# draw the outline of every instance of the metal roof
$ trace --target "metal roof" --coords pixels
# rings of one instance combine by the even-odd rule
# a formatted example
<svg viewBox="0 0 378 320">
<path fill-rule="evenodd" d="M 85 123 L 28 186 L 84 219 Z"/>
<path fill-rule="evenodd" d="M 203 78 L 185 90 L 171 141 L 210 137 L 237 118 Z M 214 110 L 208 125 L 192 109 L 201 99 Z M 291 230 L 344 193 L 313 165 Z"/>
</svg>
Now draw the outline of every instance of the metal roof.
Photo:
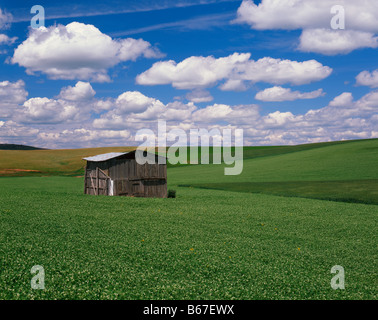
<svg viewBox="0 0 378 320">
<path fill-rule="evenodd" d="M 115 152 L 97 155 L 95 156 L 83 158 L 83 160 L 95 162 L 98 162 L 105 161 L 125 155 L 129 153 L 134 153 L 138 151 L 139 150 L 134 150 L 134 151 L 119 153 L 120 152 Z M 157 156 L 158 160 L 159 158 L 164 159 L 165 162 L 167 158 L 165 156 L 157 155 L 159 154 L 154 154 L 156 158 Z"/>
<path fill-rule="evenodd" d="M 110 159 L 116 158 L 118 157 L 126 154 L 130 152 L 125 152 L 121 153 L 117 152 L 114 152 L 110 153 L 102 154 L 90 157 L 84 158 L 82 159 L 84 160 L 96 162 L 106 161 Z"/>
</svg>

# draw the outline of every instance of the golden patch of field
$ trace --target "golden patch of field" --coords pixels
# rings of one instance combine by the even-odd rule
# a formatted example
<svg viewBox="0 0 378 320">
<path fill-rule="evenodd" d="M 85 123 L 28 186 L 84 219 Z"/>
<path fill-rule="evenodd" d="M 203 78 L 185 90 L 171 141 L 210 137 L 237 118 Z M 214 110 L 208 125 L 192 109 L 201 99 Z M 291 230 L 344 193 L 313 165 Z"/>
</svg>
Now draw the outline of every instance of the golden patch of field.
<svg viewBox="0 0 378 320">
<path fill-rule="evenodd" d="M 41 172 L 37 170 L 15 169 L 1 169 L 0 172 L 0 174 L 10 174 L 26 172 Z"/>
<path fill-rule="evenodd" d="M 0 176 L 11 176 L 51 174 L 76 175 L 81 175 L 86 163 L 82 158 L 110 152 L 126 152 L 134 150 L 137 147 L 103 147 L 101 148 L 73 149 L 43 150 L 0 150 Z"/>
</svg>

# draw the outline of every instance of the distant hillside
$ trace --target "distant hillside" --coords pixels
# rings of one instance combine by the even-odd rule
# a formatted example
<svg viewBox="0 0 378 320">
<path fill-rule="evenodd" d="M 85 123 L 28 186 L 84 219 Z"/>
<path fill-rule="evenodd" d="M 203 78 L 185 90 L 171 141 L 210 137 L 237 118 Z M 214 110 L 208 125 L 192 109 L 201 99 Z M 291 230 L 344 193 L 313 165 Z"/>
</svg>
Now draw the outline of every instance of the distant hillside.
<svg viewBox="0 0 378 320">
<path fill-rule="evenodd" d="M 329 167 L 326 177 L 330 180 L 347 179 L 378 179 L 376 164 L 377 156 L 371 153 L 377 149 L 378 139 L 366 140 L 343 141 L 287 146 L 243 147 L 244 165 L 243 175 L 234 177 L 224 176 L 223 169 L 224 165 L 210 165 L 188 166 L 187 171 L 178 171 L 169 180 L 174 184 L 186 184 L 219 182 L 223 183 L 236 182 L 248 182 L 309 180 L 307 176 L 301 177 L 301 167 L 315 171 L 315 178 L 311 176 L 311 180 L 324 180 L 324 176 L 318 178 L 318 174 Z M 76 176 L 83 175 L 85 162 L 82 158 L 110 152 L 124 152 L 135 150 L 136 147 L 111 147 L 79 149 L 42 150 L 37 148 L 31 149 L 11 149 L 1 150 L 3 145 L 0 145 L 0 176 L 60 175 L 69 176 Z M 375 173 L 367 176 L 359 173 L 363 167 Z M 333 163 L 324 163 L 329 158 L 328 154 L 336 158 Z M 168 163 L 168 167 L 177 169 L 187 165 L 172 165 Z M 210 162 L 212 162 L 212 154 L 220 151 L 210 148 Z M 352 163 L 346 162 L 351 156 L 359 158 Z M 339 155 L 339 149 L 347 148 L 346 154 Z M 288 165 L 292 169 L 285 177 L 281 177 L 288 169 Z M 302 159 L 300 155 L 308 155 L 309 159 Z M 213 181 L 213 177 L 217 177 L 223 181 Z M 320 157 L 326 151 L 327 157 Z M 364 149 L 365 144 L 370 148 Z M 188 171 L 192 174 L 186 176 Z M 199 154 L 203 153 L 200 148 Z M 324 165 L 321 169 L 317 167 Z M 340 175 L 335 176 L 336 172 Z"/>
<path fill-rule="evenodd" d="M 31 146 L 22 145 L 14 144 L 0 144 L 0 150 L 46 150 L 42 148 L 39 148 Z"/>
<path fill-rule="evenodd" d="M 260 193 L 290 197 L 300 197 L 326 200 L 372 204 L 378 204 L 378 169 L 377 165 L 378 155 L 378 139 L 347 141 L 333 143 L 324 143 L 308 145 L 256 148 L 245 148 L 243 170 L 241 175 L 229 176 L 224 175 L 224 165 L 205 165 L 180 167 L 170 171 L 168 175 L 168 180 L 171 186 L 180 186 L 222 190 L 251 193 Z"/>
<path fill-rule="evenodd" d="M 82 175 L 84 172 L 85 161 L 81 158 L 111 152 L 127 152 L 135 149 L 135 147 L 106 147 L 104 148 L 76 149 L 42 150 L 0 150 L 0 176 L 19 176 L 42 175 L 64 175 L 69 176 Z"/>
</svg>

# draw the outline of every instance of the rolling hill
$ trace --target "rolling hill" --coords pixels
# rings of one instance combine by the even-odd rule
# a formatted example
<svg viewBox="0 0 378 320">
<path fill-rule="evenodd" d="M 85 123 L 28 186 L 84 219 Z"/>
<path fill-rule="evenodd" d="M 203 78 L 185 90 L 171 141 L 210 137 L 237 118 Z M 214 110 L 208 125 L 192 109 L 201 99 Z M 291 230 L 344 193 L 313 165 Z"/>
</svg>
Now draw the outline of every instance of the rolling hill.
<svg viewBox="0 0 378 320">
<path fill-rule="evenodd" d="M 46 150 L 42 148 L 39 148 L 31 146 L 22 145 L 14 144 L 0 144 L 0 150 Z"/>
<path fill-rule="evenodd" d="M 227 176 L 223 175 L 224 165 L 211 165 L 189 166 L 182 168 L 177 168 L 175 174 L 170 176 L 170 183 L 185 186 L 242 192 L 259 193 L 286 196 L 295 196 L 328 200 L 350 202 L 371 203 L 378 204 L 378 139 L 369 140 L 351 141 L 334 144 L 325 144 L 309 146 L 296 146 L 291 151 L 289 146 L 285 151 L 290 150 L 291 152 L 269 154 L 273 149 L 266 149 L 266 154 L 253 158 L 251 152 L 244 162 L 244 168 L 241 175 L 233 176 Z"/>
<path fill-rule="evenodd" d="M 83 157 L 104 153 L 113 152 L 124 152 L 134 150 L 134 147 L 106 147 L 102 148 L 74 149 L 44 150 L 0 150 L 0 176 L 52 176 L 62 176 L 73 176 L 82 175 L 84 171 L 85 161 L 82 160 Z"/>
<path fill-rule="evenodd" d="M 224 176 L 224 165 L 183 165 L 173 166 L 168 164 L 169 170 L 169 183 L 170 187 L 179 186 L 216 189 L 239 192 L 258 193 L 286 196 L 295 196 L 329 200 L 378 204 L 378 139 L 371 139 L 308 144 L 293 146 L 247 147 L 243 149 L 244 167 L 241 175 L 233 176 Z M 0 176 L 82 176 L 85 164 L 82 157 L 110 152 L 130 151 L 136 147 L 109 147 L 105 148 L 54 150 L 0 150 Z M 222 150 L 210 148 L 210 161 L 213 154 Z"/>
<path fill-rule="evenodd" d="M 344 299 L 377 299 L 376 275 L 373 271 L 376 266 L 377 184 L 378 140 L 359 141 L 286 147 L 271 147 L 245 148 L 244 172 L 238 176 L 223 176 L 224 165 L 191 165 L 168 168 L 169 187 L 177 191 L 176 199 L 94 196 L 83 194 L 83 178 L 68 177 L 82 172 L 83 156 L 112 151 L 124 151 L 128 148 L 110 148 L 73 150 L 5 151 L 0 152 L 1 170 L 9 168 L 40 171 L 36 172 L 18 172 L 19 175 L 36 175 L 32 177 L 0 177 L 0 299 L 62 299 L 66 300 L 87 299 L 204 299 L 208 300 L 325 299 L 339 300 Z M 46 290 L 31 290 L 30 285 L 30 268 L 37 263 L 46 269 Z M 337 264 L 346 269 L 346 290 L 333 290 L 329 284 L 333 276 L 330 271 Z M 315 199 L 344 201 L 323 201 Z"/>
</svg>

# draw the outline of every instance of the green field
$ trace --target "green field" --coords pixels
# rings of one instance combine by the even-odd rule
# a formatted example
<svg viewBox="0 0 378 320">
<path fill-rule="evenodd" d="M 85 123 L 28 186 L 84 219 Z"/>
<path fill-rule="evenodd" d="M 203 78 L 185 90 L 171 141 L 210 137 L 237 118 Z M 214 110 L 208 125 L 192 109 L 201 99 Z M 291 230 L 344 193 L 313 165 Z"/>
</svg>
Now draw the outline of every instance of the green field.
<svg viewBox="0 0 378 320">
<path fill-rule="evenodd" d="M 206 166 L 207 165 L 190 166 L 185 170 L 173 169 L 177 170 L 170 181 L 179 185 L 203 188 L 245 192 L 261 193 L 285 196 L 294 196 L 319 199 L 370 204 L 378 204 L 378 139 L 359 141 L 351 141 L 335 144 L 308 145 L 291 147 L 284 147 L 284 152 L 280 154 L 272 153 L 275 148 L 264 149 L 264 153 L 253 159 L 253 149 L 248 150 L 244 156 L 244 169 L 242 175 L 228 176 L 223 175 L 224 166 L 220 165 Z"/>
<path fill-rule="evenodd" d="M 0 299 L 377 299 L 377 223 L 378 139 L 337 143 L 284 147 L 247 148 L 244 153 L 245 158 L 243 175 L 237 176 L 223 176 L 224 165 L 191 165 L 168 168 L 169 187 L 177 191 L 177 199 L 153 199 L 95 196 L 83 195 L 83 178 L 55 176 L 35 177 L 0 177 Z M 13 151 L 12 158 L 17 158 L 17 152 L 37 153 L 25 162 L 34 160 L 34 168 L 20 162 L 15 164 L 1 152 L 0 170 L 15 169 L 36 170 L 43 174 L 80 175 L 81 158 L 86 151 Z M 30 268 L 35 265 L 44 265 L 46 276 L 46 289 L 38 291 L 30 289 Z M 329 272 L 335 264 L 345 268 L 345 290 L 333 290 L 329 284 L 333 275 Z M 39 152 L 50 152 L 51 161 L 38 159 Z M 66 159 L 62 167 L 52 165 L 60 159 L 56 152 Z"/>
</svg>

